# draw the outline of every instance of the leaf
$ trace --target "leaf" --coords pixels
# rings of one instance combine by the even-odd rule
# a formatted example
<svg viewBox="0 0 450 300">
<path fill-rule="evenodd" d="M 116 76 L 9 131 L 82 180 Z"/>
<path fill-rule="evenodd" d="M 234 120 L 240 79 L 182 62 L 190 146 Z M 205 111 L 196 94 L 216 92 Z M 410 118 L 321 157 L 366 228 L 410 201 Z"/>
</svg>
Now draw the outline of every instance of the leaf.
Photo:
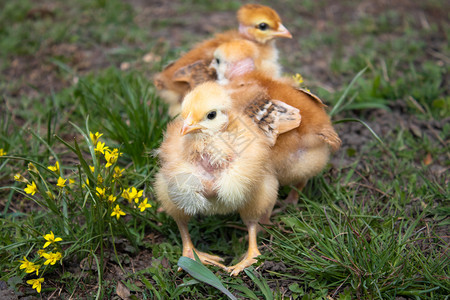
<svg viewBox="0 0 450 300">
<path fill-rule="evenodd" d="M 10 288 L 11 288 L 16 291 L 17 291 L 17 285 L 22 284 L 23 282 L 23 281 L 20 277 L 16 276 L 12 276 L 14 277 L 9 278 L 7 282 Z"/>
<path fill-rule="evenodd" d="M 135 284 L 137 283 L 133 282 L 123 281 L 122 284 L 124 284 L 127 289 L 129 289 L 130 292 L 142 292 L 142 289 Z"/>
<path fill-rule="evenodd" d="M 294 283 L 288 286 L 289 290 L 293 292 L 294 293 L 296 293 L 302 295 L 304 294 L 304 291 L 302 287 L 299 287 L 298 283 Z"/>
<path fill-rule="evenodd" d="M 180 287 L 184 287 L 197 284 L 200 283 L 199 281 L 195 279 L 192 279 L 179 285 L 177 286 Z"/>
<path fill-rule="evenodd" d="M 429 165 L 433 162 L 433 159 L 430 153 L 426 153 L 428 154 L 424 157 L 423 161 L 424 165 L 428 166 Z"/>
<path fill-rule="evenodd" d="M 237 299 L 230 291 L 225 288 L 219 278 L 218 278 L 207 268 L 202 264 L 198 262 L 187 257 L 182 256 L 178 261 L 178 266 L 190 274 L 191 276 L 200 281 L 208 284 L 214 287 L 222 292 L 230 298 L 230 299 L 237 300 Z"/>
<path fill-rule="evenodd" d="M 120 298 L 124 300 L 128 300 L 131 294 L 129 289 L 120 281 L 119 281 L 116 288 L 116 293 Z"/>
</svg>

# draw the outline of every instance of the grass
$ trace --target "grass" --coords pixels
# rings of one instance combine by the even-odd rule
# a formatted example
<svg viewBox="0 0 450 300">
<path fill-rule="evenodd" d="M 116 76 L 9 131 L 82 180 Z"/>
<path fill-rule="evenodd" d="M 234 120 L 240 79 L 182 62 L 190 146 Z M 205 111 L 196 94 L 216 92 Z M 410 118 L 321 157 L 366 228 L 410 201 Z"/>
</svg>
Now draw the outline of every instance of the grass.
<svg viewBox="0 0 450 300">
<path fill-rule="evenodd" d="M 180 261 L 181 243 L 176 225 L 170 217 L 158 212 L 152 184 L 158 165 L 153 153 L 161 141 L 168 119 L 166 106 L 155 94 L 150 75 L 190 46 L 188 35 L 180 37 L 180 48 L 169 38 L 157 40 L 152 35 L 178 25 L 189 26 L 194 20 L 150 20 L 151 31 L 135 20 L 146 11 L 121 1 L 97 1 L 71 3 L 19 1 L 0 3 L 1 89 L 0 134 L 0 147 L 6 154 L 0 157 L 0 256 L 1 279 L 20 297 L 37 294 L 27 281 L 43 276 L 42 297 L 57 293 L 64 297 L 108 299 L 129 293 L 133 299 L 225 299 L 234 297 L 246 299 L 404 299 L 445 299 L 449 293 L 448 217 L 450 213 L 448 179 L 450 125 L 443 121 L 450 113 L 448 88 L 448 46 L 442 41 L 449 25 L 438 18 L 430 18 L 428 12 L 443 10 L 440 2 L 421 3 L 414 9 L 396 6 L 371 13 L 364 11 L 356 17 L 346 13 L 324 17 L 329 6 L 327 1 L 306 1 L 300 7 L 290 0 L 276 7 L 298 39 L 293 41 L 287 55 L 281 42 L 280 58 L 288 71 L 302 73 L 307 85 L 330 104 L 330 114 L 344 140 L 344 147 L 323 174 L 310 181 L 302 192 L 297 206 L 290 207 L 273 218 L 274 223 L 259 239 L 264 245 L 259 264 L 234 278 L 214 267 L 205 268 L 194 261 Z M 243 226 L 237 215 L 195 218 L 189 226 L 193 241 L 199 250 L 220 254 L 232 265 L 246 251 L 245 232 L 235 228 Z M 174 11 L 188 14 L 193 10 L 199 12 L 232 11 L 241 5 L 234 1 L 214 5 L 206 1 L 175 2 Z M 90 71 L 85 71 L 71 53 L 49 51 L 58 45 L 71 45 L 85 54 L 100 48 L 104 54 L 98 66 L 90 60 Z M 101 132 L 100 142 L 123 153 L 106 168 L 106 155 L 93 150 L 97 146 L 88 133 Z M 62 258 L 53 265 L 44 265 L 47 259 L 38 255 L 51 231 L 62 240 L 45 248 L 47 253 L 61 253 Z M 39 275 L 20 269 L 24 257 L 41 266 Z M 144 193 L 134 202 L 119 194 L 133 187 Z M 326 53 L 327 65 L 322 70 L 308 69 L 323 58 L 317 48 Z M 369 125 L 382 142 L 360 123 L 342 122 L 357 119 Z M 56 185 L 59 177 L 75 181 L 61 188 Z M 149 52 L 154 54 L 152 63 L 144 63 L 140 56 Z M 117 204 L 127 214 L 118 218 L 112 214 Z M 25 189 L 35 181 L 36 195 L 27 194 Z M 51 87 L 38 76 L 47 77 L 60 84 Z M 117 68 L 124 60 L 132 66 L 126 71 Z M 325 31 L 316 26 L 319 19 L 326 19 Z M 353 1 L 341 1 L 340 9 L 351 6 Z M 177 271 L 177 264 L 183 265 L 190 275 Z M 43 73 L 32 77 L 33 65 Z M 59 171 L 48 170 L 57 162 L 61 165 Z M 138 208 L 145 200 L 153 207 Z M 113 204 L 107 200 L 109 194 L 117 197 Z M 280 189 L 280 198 L 284 197 L 288 189 Z M 119 178 L 114 167 L 124 170 Z M 13 180 L 18 173 L 26 179 Z M 381 116 L 372 113 L 378 108 Z"/>
</svg>

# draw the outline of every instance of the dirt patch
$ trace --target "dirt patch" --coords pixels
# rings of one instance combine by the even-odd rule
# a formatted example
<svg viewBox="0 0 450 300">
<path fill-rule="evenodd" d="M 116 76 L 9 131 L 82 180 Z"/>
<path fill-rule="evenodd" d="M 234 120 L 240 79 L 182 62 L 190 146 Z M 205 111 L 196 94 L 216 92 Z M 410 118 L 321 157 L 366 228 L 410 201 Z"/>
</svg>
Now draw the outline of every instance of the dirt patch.
<svg viewBox="0 0 450 300">
<path fill-rule="evenodd" d="M 424 120 L 415 115 L 408 114 L 407 103 L 401 99 L 393 102 L 389 106 L 390 110 L 378 109 L 368 111 L 361 114 L 350 116 L 365 121 L 375 133 L 388 143 L 395 138 L 396 130 L 404 130 L 409 132 L 418 140 L 426 139 L 434 145 L 442 147 L 448 147 L 448 138 L 441 137 L 441 133 L 444 127 L 450 121 L 450 117 L 439 120 Z M 342 147 L 339 152 L 361 154 L 367 150 L 368 145 L 374 145 L 375 138 L 368 128 L 361 124 L 356 122 L 336 124 L 336 128 L 342 140 Z M 419 168 L 425 164 L 435 176 L 442 176 L 449 168 L 445 162 L 449 158 L 449 154 L 442 154 L 436 157 L 427 157 L 428 153 L 424 150 L 415 162 Z M 345 154 L 343 158 L 338 152 L 332 159 L 333 164 L 337 166 L 343 166 L 351 164 L 354 160 Z"/>
<path fill-rule="evenodd" d="M 77 44 L 57 44 L 44 47 L 33 56 L 20 56 L 13 58 L 9 67 L 2 73 L 7 81 L 19 83 L 14 88 L 10 89 L 5 96 L 9 98 L 18 98 L 23 97 L 36 98 L 42 95 L 47 95 L 60 90 L 71 85 L 75 82 L 74 76 L 61 71 L 60 66 L 65 65 L 76 74 L 82 75 L 92 70 L 97 70 L 102 69 L 110 65 L 106 57 L 104 49 L 81 49 Z"/>
</svg>

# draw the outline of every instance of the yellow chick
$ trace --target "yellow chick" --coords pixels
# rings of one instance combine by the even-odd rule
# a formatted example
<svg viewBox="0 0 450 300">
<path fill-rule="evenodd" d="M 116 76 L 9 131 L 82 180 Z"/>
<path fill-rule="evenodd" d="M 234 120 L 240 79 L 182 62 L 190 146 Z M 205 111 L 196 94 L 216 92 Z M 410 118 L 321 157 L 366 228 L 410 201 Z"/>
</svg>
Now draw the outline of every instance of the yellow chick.
<svg viewBox="0 0 450 300">
<path fill-rule="evenodd" d="M 299 111 L 279 101 L 255 97 L 248 106 L 236 105 L 222 86 L 214 82 L 207 82 L 198 86 L 188 93 L 183 101 L 181 117 L 168 125 L 164 140 L 158 151 L 161 167 L 156 177 L 155 188 L 157 198 L 166 212 L 174 218 L 180 231 L 183 247 L 183 256 L 194 258 L 194 250 L 204 264 L 216 265 L 236 275 L 245 268 L 256 262 L 256 258 L 260 253 L 257 247 L 257 232 L 258 222 L 262 216 L 270 212 L 277 198 L 278 182 L 269 163 L 271 147 L 275 142 L 278 135 L 298 127 L 301 121 Z M 188 221 L 194 215 L 229 214 L 237 211 L 248 228 L 249 241 L 248 250 L 243 260 L 236 265 L 228 268 L 224 266 L 220 257 L 198 251 L 194 247 L 188 231 Z"/>
<path fill-rule="evenodd" d="M 174 116 L 180 112 L 182 99 L 186 93 L 200 83 L 210 80 L 215 80 L 215 72 L 208 67 L 213 58 L 213 54 L 215 49 L 222 44 L 235 39 L 245 39 L 253 42 L 256 46 L 260 48 L 261 56 L 268 61 L 267 66 L 273 74 L 281 75 L 281 68 L 278 62 L 278 52 L 275 46 L 274 39 L 279 37 L 292 38 L 291 34 L 281 22 L 279 15 L 272 9 L 266 6 L 253 4 L 248 4 L 243 6 L 238 10 L 237 15 L 239 26 L 239 30 L 232 30 L 220 34 L 216 34 L 213 38 L 198 44 L 192 49 L 155 76 L 154 83 L 160 96 L 170 105 L 169 114 Z"/>
</svg>

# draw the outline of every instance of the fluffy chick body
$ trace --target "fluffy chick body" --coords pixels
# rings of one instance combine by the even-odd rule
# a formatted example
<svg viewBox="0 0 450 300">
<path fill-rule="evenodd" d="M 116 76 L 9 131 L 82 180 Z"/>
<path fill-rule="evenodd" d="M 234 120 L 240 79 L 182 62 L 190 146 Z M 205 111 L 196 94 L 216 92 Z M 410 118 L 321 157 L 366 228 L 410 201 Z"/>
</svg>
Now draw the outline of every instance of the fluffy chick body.
<svg viewBox="0 0 450 300">
<path fill-rule="evenodd" d="M 282 101 L 289 105 L 299 109 L 302 120 L 300 126 L 279 136 L 271 151 L 271 161 L 276 172 L 280 185 L 295 184 L 302 188 L 308 179 L 318 174 L 327 164 L 331 151 L 339 148 L 341 142 L 331 123 L 330 119 L 321 100 L 308 92 L 293 87 L 281 81 L 273 79 L 261 72 L 254 71 L 238 77 L 231 81 L 227 88 L 231 91 L 232 97 L 237 102 L 245 106 L 247 102 L 254 98 L 256 93 L 266 93 L 268 98 Z"/>
<path fill-rule="evenodd" d="M 299 126 L 300 118 L 298 110 L 276 101 L 248 101 L 249 106 L 237 105 L 222 86 L 214 82 L 207 82 L 197 87 L 187 95 L 183 103 L 181 118 L 168 125 L 164 140 L 158 151 L 161 163 L 160 172 L 156 175 L 155 188 L 157 197 L 165 211 L 175 219 L 179 228 L 183 243 L 183 255 L 194 259 L 194 248 L 187 228 L 187 223 L 190 217 L 199 214 L 224 214 L 238 211 L 249 231 L 249 247 L 244 259 L 236 265 L 228 268 L 222 265 L 219 257 L 196 251 L 202 263 L 218 265 L 235 275 L 257 261 L 255 257 L 259 255 L 256 239 L 258 221 L 272 210 L 277 198 L 278 182 L 271 163 L 271 147 L 275 142 L 278 134 Z M 247 113 L 249 107 L 254 108 L 262 102 L 262 111 L 269 114 L 256 119 Z M 260 126 L 264 125 L 263 119 L 274 120 L 264 133 Z"/>
<path fill-rule="evenodd" d="M 156 191 L 159 199 L 166 212 L 173 217 L 183 214 L 191 216 L 199 214 L 209 215 L 214 214 L 226 214 L 241 210 L 251 201 L 256 189 L 261 189 L 266 175 L 271 173 L 265 162 L 268 160 L 269 146 L 268 142 L 254 135 L 258 130 L 252 126 L 251 122 L 247 122 L 248 127 L 240 128 L 242 120 L 236 121 L 227 128 L 227 132 L 223 132 L 216 135 L 202 134 L 188 135 L 180 138 L 180 134 L 183 124 L 183 120 L 177 120 L 168 126 L 165 139 L 159 150 L 159 155 L 162 167 L 156 181 Z M 268 204 L 261 203 L 258 207 L 264 211 Z M 272 197 L 263 197 L 263 201 L 273 201 Z M 257 215 L 262 213 L 257 210 L 253 213 Z"/>
</svg>

